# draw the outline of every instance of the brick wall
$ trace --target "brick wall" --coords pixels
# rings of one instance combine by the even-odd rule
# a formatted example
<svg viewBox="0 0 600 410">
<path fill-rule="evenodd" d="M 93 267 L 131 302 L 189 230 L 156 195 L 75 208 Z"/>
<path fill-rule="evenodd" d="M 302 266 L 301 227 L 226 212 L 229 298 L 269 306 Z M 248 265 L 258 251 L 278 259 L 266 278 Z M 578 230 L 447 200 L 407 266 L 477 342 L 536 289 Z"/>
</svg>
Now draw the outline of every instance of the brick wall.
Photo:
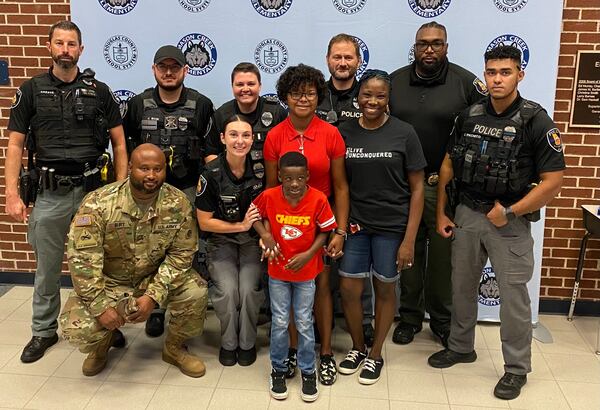
<svg viewBox="0 0 600 410">
<path fill-rule="evenodd" d="M 568 127 L 575 70 L 576 53 L 578 49 L 600 49 L 600 7 L 597 0 L 565 0 L 555 107 L 555 119 L 563 135 L 568 168 L 563 189 L 559 197 L 552 202 L 548 208 L 545 234 L 541 297 L 548 299 L 562 299 L 570 297 L 577 260 L 578 251 L 584 232 L 582 225 L 580 204 L 600 204 L 600 131 Z M 5 130 L 9 113 L 9 106 L 15 90 L 24 80 L 46 69 L 51 63 L 45 45 L 49 25 L 58 20 L 66 18 L 69 13 L 69 0 L 21 0 L 0 2 L 0 58 L 9 60 L 11 84 L 7 86 L 0 86 L 0 127 L 2 134 L 0 141 L 0 168 L 4 167 L 7 142 Z M 24 272 L 34 270 L 35 264 L 31 249 L 25 239 L 26 225 L 12 222 L 4 213 L 4 174 L 0 178 L 0 271 L 11 272 Z M 581 299 L 600 300 L 600 241 L 590 240 L 582 281 Z"/>
</svg>

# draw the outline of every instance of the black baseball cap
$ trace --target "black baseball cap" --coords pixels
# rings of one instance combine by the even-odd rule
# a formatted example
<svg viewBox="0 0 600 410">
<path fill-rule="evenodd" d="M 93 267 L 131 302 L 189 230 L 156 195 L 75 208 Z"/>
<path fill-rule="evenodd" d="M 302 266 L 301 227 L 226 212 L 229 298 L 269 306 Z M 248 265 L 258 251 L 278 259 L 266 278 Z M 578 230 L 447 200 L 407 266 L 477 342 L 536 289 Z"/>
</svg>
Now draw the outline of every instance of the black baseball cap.
<svg viewBox="0 0 600 410">
<path fill-rule="evenodd" d="M 167 59 L 172 59 L 174 60 L 183 67 L 186 63 L 184 56 L 181 50 L 174 46 L 170 45 L 166 45 L 159 48 L 156 53 L 154 57 L 154 64 L 157 64 Z"/>
</svg>

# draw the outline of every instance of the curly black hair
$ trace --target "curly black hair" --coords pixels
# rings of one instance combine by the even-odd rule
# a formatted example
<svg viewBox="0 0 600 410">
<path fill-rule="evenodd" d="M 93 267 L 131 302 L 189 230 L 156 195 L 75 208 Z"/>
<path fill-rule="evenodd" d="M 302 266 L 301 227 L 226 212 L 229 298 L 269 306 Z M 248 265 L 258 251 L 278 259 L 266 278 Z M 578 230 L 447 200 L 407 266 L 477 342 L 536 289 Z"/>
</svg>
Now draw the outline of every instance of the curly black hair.
<svg viewBox="0 0 600 410">
<path fill-rule="evenodd" d="M 306 86 L 315 86 L 317 91 L 319 105 L 325 97 L 327 91 L 327 87 L 323 73 L 314 67 L 303 64 L 298 64 L 300 65 L 288 67 L 281 75 L 277 81 L 276 88 L 278 97 L 282 102 L 286 102 L 288 94 L 291 92 L 300 90 Z"/>
</svg>

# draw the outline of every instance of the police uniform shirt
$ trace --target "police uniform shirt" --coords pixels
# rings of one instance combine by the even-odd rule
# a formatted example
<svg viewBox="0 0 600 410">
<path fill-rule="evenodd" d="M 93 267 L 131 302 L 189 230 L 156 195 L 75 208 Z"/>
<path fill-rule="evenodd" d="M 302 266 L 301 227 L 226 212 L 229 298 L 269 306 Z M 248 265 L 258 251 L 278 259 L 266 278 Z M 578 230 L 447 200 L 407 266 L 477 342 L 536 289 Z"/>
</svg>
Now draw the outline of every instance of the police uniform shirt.
<svg viewBox="0 0 600 410">
<path fill-rule="evenodd" d="M 414 128 L 410 124 L 390 116 L 384 125 L 374 130 L 367 130 L 360 126 L 357 119 L 345 122 L 338 128 L 345 140 L 346 146 L 345 162 L 350 194 L 350 223 L 357 223 L 369 232 L 387 235 L 398 235 L 404 233 L 408 222 L 409 206 L 411 193 L 408 178 L 408 172 L 422 170 L 426 165 L 422 149 Z"/>
<path fill-rule="evenodd" d="M 224 124 L 232 115 L 239 115 L 247 119 L 252 126 L 254 132 L 260 128 L 269 130 L 276 125 L 283 121 L 287 116 L 287 112 L 278 101 L 271 102 L 266 100 L 266 97 L 259 97 L 256 109 L 252 113 L 245 114 L 241 112 L 235 99 L 230 100 L 217 109 L 215 113 L 215 122 L 216 132 L 209 137 L 206 142 L 206 155 L 217 155 L 224 152 L 224 146 L 220 139 L 220 133 L 224 133 Z M 271 108 L 272 118 L 262 118 L 265 111 L 265 104 L 271 104 Z"/>
<path fill-rule="evenodd" d="M 253 200 L 262 192 L 263 188 L 262 180 L 256 177 L 253 171 L 249 155 L 246 156 L 246 161 L 244 175 L 239 179 L 233 174 L 225 157 L 224 152 L 215 159 L 209 163 L 199 179 L 195 202 L 196 208 L 202 211 L 213 213 L 213 217 L 224 220 L 220 205 L 220 197 L 222 190 L 214 176 L 214 172 L 209 168 L 217 167 L 234 186 L 240 187 L 247 185 L 246 189 L 239 192 L 239 217 L 237 222 L 243 221 L 245 215 Z M 248 184 L 253 181 L 254 183 Z"/>
<path fill-rule="evenodd" d="M 541 110 L 524 125 L 523 134 L 524 142 L 517 156 L 518 163 L 531 163 L 530 167 L 519 172 L 526 172 L 527 179 L 532 183 L 539 183 L 539 174 L 546 172 L 560 171 L 565 169 L 565 163 L 559 131 L 555 124 L 545 110 Z M 519 110 L 523 100 L 519 93 L 515 101 L 502 113 L 497 115 L 488 97 L 485 103 L 486 116 L 502 119 L 509 119 Z M 457 117 L 455 126 L 446 151 L 450 154 L 454 146 L 465 130 L 463 126 L 470 109 L 466 109 Z M 504 203 L 511 203 L 519 198 L 502 197 L 490 196 L 478 191 L 473 190 L 461 183 L 461 188 L 476 199 L 493 201 L 497 199 Z"/>
<path fill-rule="evenodd" d="M 351 87 L 346 90 L 337 90 L 333 84 L 332 80 L 330 78 L 327 82 L 327 92 L 323 100 L 318 106 L 315 113 L 323 120 L 329 122 L 334 126 L 338 126 L 348 120 L 355 118 L 359 118 L 361 115 L 357 101 L 358 87 L 358 81 L 355 79 Z M 328 118 L 328 116 L 332 116 L 331 111 L 335 112 L 336 121 L 330 122 L 333 118 Z"/>
<path fill-rule="evenodd" d="M 17 91 L 11 107 L 10 117 L 7 129 L 10 131 L 15 131 L 23 134 L 27 134 L 31 124 L 32 119 L 36 114 L 35 100 L 33 79 L 29 79 L 22 84 Z M 105 83 L 94 79 L 93 82 L 96 93 L 98 107 L 103 111 L 103 116 L 105 120 L 107 130 L 123 124 L 118 105 L 111 90 Z M 53 75 L 51 66 L 47 73 L 41 74 L 33 78 L 41 78 L 48 83 L 62 92 L 65 100 L 73 97 L 72 90 L 76 84 L 80 83 L 82 74 L 79 71 L 76 78 L 73 82 L 65 83 Z M 56 169 L 56 173 L 60 175 L 79 175 L 83 173 L 83 160 L 97 160 L 94 158 L 72 158 L 72 161 L 60 161 L 49 164 L 44 164 Z M 74 112 L 71 117 L 65 119 L 63 116 L 63 121 L 73 122 L 76 121 Z M 75 165 L 74 163 L 81 164 L 80 166 Z M 72 101 L 68 104 L 72 106 Z M 65 124 L 65 129 L 69 126 Z M 36 165 L 40 165 L 39 160 Z"/>
<path fill-rule="evenodd" d="M 207 140 L 213 138 L 216 134 L 216 130 L 214 126 L 214 112 L 212 100 L 200 93 L 199 92 L 196 101 L 196 109 L 193 125 L 197 135 L 201 142 L 201 146 L 205 146 Z M 124 124 L 125 134 L 128 139 L 133 139 L 136 146 L 142 143 L 142 135 L 141 122 L 144 115 L 144 97 L 142 93 L 135 96 L 128 101 L 126 114 L 124 120 Z M 196 185 L 199 176 L 202 171 L 202 161 L 185 159 L 184 163 L 188 173 L 182 178 L 177 178 L 168 171 L 166 182 L 180 189 L 184 189 Z M 158 85 L 152 90 L 152 97 L 160 109 L 166 114 L 174 112 L 179 108 L 185 105 L 188 98 L 188 88 L 184 86 L 177 102 L 170 104 L 164 103 L 160 98 L 158 90 Z"/>
<path fill-rule="evenodd" d="M 426 174 L 438 172 L 445 155 L 445 150 L 454 122 L 455 117 L 464 109 L 482 99 L 488 93 L 485 84 L 469 71 L 455 64 L 451 63 L 446 59 L 441 71 L 437 76 L 429 79 L 420 78 L 415 71 L 416 63 L 400 68 L 391 74 L 392 82 L 389 105 L 392 115 L 410 124 L 414 127 L 421 142 L 427 163 Z"/>
</svg>

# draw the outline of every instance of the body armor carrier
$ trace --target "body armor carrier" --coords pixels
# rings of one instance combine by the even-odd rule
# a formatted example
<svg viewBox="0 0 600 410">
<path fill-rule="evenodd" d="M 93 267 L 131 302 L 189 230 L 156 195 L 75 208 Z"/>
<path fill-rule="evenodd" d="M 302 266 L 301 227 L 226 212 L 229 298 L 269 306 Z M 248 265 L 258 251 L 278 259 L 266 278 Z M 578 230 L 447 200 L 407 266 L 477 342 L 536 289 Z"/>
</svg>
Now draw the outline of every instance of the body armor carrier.
<svg viewBox="0 0 600 410">
<path fill-rule="evenodd" d="M 255 171 L 254 178 L 249 178 L 240 184 L 234 184 L 223 169 L 222 161 L 227 161 L 222 156 L 218 160 L 209 162 L 206 166 L 206 171 L 209 171 L 219 187 L 219 208 L 216 217 L 228 222 L 239 222 L 243 221 L 246 211 L 252 202 L 263 190 L 263 184 L 262 177 L 259 177 Z M 250 194 L 243 194 L 248 191 Z"/>
<path fill-rule="evenodd" d="M 104 113 L 101 108 L 101 103 L 98 97 L 94 77 L 95 73 L 89 68 L 84 70 L 72 84 L 59 88 L 54 85 L 52 79 L 47 75 L 37 76 L 32 79 L 33 89 L 34 115 L 31 121 L 31 133 L 33 137 L 33 149 L 36 153 L 36 159 L 44 162 L 59 161 L 72 161 L 83 163 L 101 156 L 108 146 L 109 138 Z"/>
<path fill-rule="evenodd" d="M 450 155 L 453 165 L 454 177 L 457 182 L 459 191 L 467 190 L 472 192 L 476 192 L 488 197 L 521 197 L 526 191 L 530 183 L 531 171 L 534 165 L 531 159 L 518 156 L 524 142 L 523 130 L 525 126 L 542 108 L 536 103 L 523 99 L 517 111 L 510 117 L 498 118 L 486 114 L 486 101 L 476 104 L 471 107 L 462 128 L 463 132 L 454 146 Z"/>
<path fill-rule="evenodd" d="M 185 165 L 185 160 L 201 160 L 203 156 L 201 150 L 202 145 L 200 139 L 197 135 L 197 130 L 194 120 L 196 109 L 196 102 L 199 95 L 195 90 L 187 89 L 187 98 L 184 104 L 173 111 L 167 112 L 160 108 L 153 97 L 153 88 L 149 88 L 142 94 L 143 106 L 143 114 L 140 128 L 142 142 L 149 142 L 161 148 L 165 153 L 170 170 L 178 179 L 186 176 L 188 171 Z"/>
</svg>

